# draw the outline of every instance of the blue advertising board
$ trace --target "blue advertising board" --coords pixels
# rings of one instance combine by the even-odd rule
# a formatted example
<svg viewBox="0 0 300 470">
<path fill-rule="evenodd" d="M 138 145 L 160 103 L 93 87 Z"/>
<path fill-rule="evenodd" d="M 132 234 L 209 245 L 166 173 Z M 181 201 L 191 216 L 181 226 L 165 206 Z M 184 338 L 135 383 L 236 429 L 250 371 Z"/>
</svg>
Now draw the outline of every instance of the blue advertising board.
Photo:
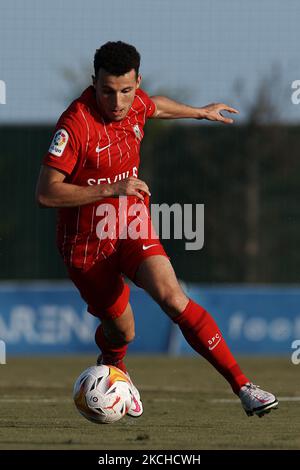
<svg viewBox="0 0 300 470">
<path fill-rule="evenodd" d="M 34 354 L 93 353 L 97 354 L 97 348 L 94 342 L 94 333 L 99 323 L 98 319 L 87 313 L 85 304 L 71 283 L 30 282 L 32 283 L 0 283 L 0 340 L 6 344 L 7 355 Z M 189 296 L 204 307 L 213 315 L 230 347 L 234 353 L 255 354 L 291 354 L 291 345 L 294 340 L 300 339 L 300 287 L 281 287 L 203 286 L 191 284 L 184 286 Z M 133 353 L 153 353 L 188 354 L 193 352 L 183 337 L 179 329 L 143 290 L 131 285 L 131 294 L 130 301 L 135 314 L 136 326 L 136 337 L 129 350 Z"/>
<path fill-rule="evenodd" d="M 247 286 L 210 287 L 191 285 L 188 289 L 189 295 L 213 315 L 228 344 L 233 352 L 249 354 L 291 354 L 291 343 L 296 339 L 300 339 L 300 288 L 293 287 Z M 186 352 L 191 349 L 183 340 L 180 345 L 180 352 Z"/>
</svg>

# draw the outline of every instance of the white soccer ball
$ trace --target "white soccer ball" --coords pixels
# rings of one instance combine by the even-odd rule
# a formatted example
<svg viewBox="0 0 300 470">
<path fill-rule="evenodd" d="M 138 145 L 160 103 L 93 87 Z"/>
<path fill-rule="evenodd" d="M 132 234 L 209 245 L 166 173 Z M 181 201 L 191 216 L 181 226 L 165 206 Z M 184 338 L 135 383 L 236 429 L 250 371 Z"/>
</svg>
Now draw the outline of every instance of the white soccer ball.
<svg viewBox="0 0 300 470">
<path fill-rule="evenodd" d="M 131 387 L 130 381 L 125 373 L 116 367 L 109 365 L 102 365 L 100 366 L 94 366 L 90 367 L 80 374 L 74 385 L 73 398 L 78 411 L 87 419 L 95 423 L 104 423 L 106 424 L 115 422 L 119 420 L 126 414 L 130 407 L 132 402 Z"/>
</svg>

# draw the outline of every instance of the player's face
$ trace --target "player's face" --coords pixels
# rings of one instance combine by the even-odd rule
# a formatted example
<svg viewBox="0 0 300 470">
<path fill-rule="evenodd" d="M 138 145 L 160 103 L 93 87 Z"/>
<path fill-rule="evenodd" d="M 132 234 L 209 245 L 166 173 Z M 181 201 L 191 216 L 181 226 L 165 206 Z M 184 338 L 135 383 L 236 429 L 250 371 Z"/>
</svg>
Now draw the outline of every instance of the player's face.
<svg viewBox="0 0 300 470">
<path fill-rule="evenodd" d="M 103 69 L 99 69 L 97 77 L 93 77 L 93 81 L 96 92 L 96 97 L 98 105 L 101 110 L 107 119 L 114 121 L 120 121 L 125 118 L 134 100 L 136 90 L 140 84 L 141 78 L 140 74 L 136 79 L 136 73 L 134 69 L 123 75 L 119 76 L 115 76 L 108 73 Z"/>
</svg>

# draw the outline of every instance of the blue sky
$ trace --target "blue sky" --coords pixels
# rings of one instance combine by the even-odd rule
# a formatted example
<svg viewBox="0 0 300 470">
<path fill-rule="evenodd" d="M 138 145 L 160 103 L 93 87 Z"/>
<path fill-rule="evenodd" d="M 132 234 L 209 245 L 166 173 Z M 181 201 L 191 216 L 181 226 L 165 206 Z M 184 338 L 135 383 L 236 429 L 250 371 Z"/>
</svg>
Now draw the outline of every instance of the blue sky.
<svg viewBox="0 0 300 470">
<path fill-rule="evenodd" d="M 259 82 L 265 77 L 269 77 L 269 85 L 275 97 L 282 119 L 299 121 L 300 105 L 293 105 L 290 99 L 292 82 L 300 78 L 300 2 L 296 0 L 187 0 L 73 0 L 58 1 L 32 0 L 2 0 L 0 7 L 0 79 L 6 82 L 6 105 L 0 105 L 0 122 L 55 122 L 77 90 L 89 83 L 89 74 L 95 49 L 108 40 L 121 40 L 134 44 L 142 55 L 141 71 L 144 78 L 146 91 L 153 94 L 162 89 L 169 96 L 183 100 L 192 105 L 203 105 L 213 101 L 224 101 L 241 109 L 240 121 L 246 114 L 246 102 L 252 100 Z M 234 90 L 237 80 L 243 81 L 245 89 L 245 99 L 240 100 Z M 272 66 L 280 70 L 280 82 L 276 89 L 270 74 Z M 75 81 L 66 78 L 65 69 L 72 70 L 77 77 Z"/>
</svg>

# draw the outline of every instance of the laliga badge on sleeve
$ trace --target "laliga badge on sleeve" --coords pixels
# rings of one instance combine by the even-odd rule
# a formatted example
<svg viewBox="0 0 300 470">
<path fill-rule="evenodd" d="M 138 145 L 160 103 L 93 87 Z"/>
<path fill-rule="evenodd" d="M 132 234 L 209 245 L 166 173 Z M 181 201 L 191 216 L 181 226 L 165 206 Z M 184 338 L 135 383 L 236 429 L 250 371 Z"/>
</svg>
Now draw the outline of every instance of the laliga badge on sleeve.
<svg viewBox="0 0 300 470">
<path fill-rule="evenodd" d="M 65 148 L 69 138 L 69 136 L 68 132 L 64 129 L 59 129 L 55 134 L 49 148 L 49 153 L 50 153 L 55 156 L 60 157 L 62 154 Z"/>
</svg>

